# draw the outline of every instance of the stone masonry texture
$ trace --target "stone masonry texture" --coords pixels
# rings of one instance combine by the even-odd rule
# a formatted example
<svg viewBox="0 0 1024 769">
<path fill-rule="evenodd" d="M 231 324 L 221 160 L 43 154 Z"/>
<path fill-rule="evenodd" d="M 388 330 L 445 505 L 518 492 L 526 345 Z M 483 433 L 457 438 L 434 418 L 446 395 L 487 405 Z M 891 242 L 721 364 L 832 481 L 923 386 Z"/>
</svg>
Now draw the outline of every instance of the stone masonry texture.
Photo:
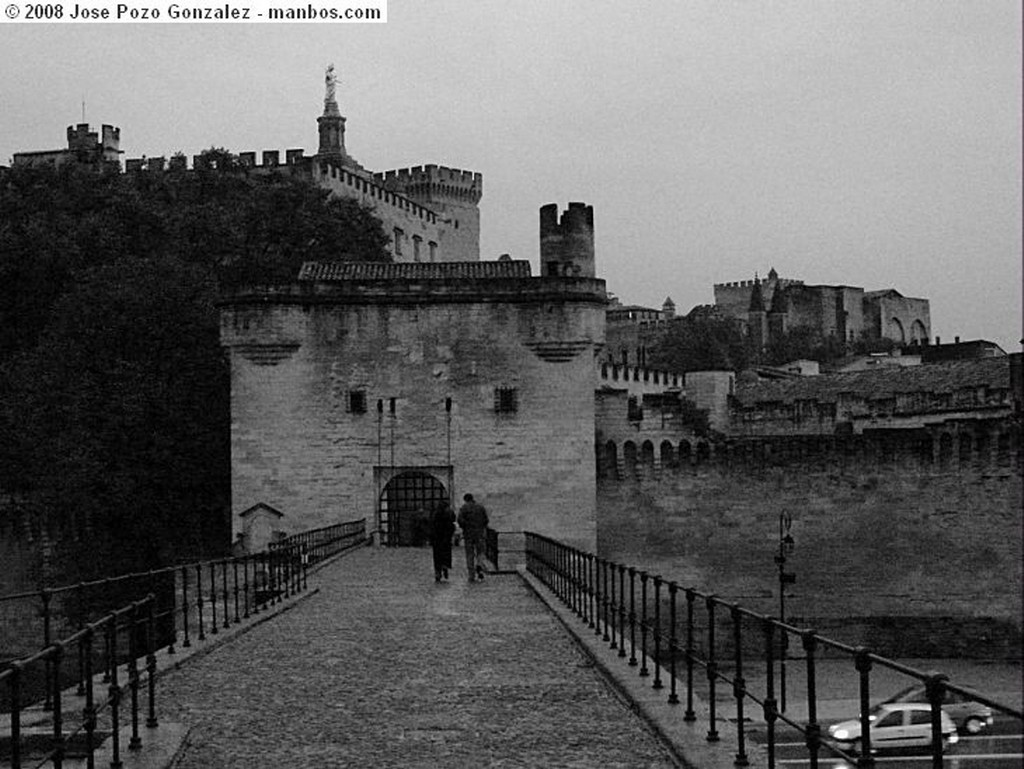
<svg viewBox="0 0 1024 769">
<path fill-rule="evenodd" d="M 338 767 L 674 767 L 668 751 L 612 690 L 545 606 L 516 575 L 494 576 L 482 583 L 468 584 L 457 551 L 451 583 L 434 584 L 429 549 L 375 550 L 367 548 L 329 565 L 315 577 L 321 591 L 291 610 L 161 679 L 158 692 L 161 720 L 185 722 L 193 728 L 179 765 L 182 769 L 301 766 Z"/>
<path fill-rule="evenodd" d="M 778 548 L 778 514 L 790 513 L 796 547 L 786 565 L 798 580 L 787 592 L 787 617 L 850 644 L 866 644 L 884 654 L 899 656 L 1014 657 L 1020 656 L 1022 583 L 1021 480 L 1019 465 L 983 464 L 956 469 L 854 458 L 841 463 L 818 455 L 763 465 L 711 463 L 642 471 L 641 477 L 619 481 L 603 477 L 598 486 L 598 554 L 626 565 L 634 564 L 684 585 L 711 591 L 759 611 L 777 610 L 778 574 L 773 558 Z"/>
</svg>

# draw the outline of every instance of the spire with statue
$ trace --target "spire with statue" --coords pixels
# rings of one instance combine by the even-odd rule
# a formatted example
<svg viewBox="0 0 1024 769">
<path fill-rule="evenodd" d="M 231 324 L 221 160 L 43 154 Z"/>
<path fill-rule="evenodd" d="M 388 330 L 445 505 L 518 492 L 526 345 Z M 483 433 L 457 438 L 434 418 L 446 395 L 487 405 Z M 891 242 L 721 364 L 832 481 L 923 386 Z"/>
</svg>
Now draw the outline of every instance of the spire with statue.
<svg viewBox="0 0 1024 769">
<path fill-rule="evenodd" d="M 345 119 L 341 114 L 336 99 L 337 77 L 334 64 L 328 64 L 325 73 L 325 87 L 324 110 L 322 116 L 318 118 L 319 136 L 319 155 L 339 159 L 346 157 L 344 142 Z"/>
</svg>

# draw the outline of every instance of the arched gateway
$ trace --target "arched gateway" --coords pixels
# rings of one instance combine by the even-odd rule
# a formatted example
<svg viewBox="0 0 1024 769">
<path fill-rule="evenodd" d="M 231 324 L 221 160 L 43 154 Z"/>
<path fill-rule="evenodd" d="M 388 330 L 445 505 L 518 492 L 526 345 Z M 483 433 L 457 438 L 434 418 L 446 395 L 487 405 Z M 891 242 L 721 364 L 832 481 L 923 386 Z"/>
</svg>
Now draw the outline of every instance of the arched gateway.
<svg viewBox="0 0 1024 769">
<path fill-rule="evenodd" d="M 431 473 L 419 470 L 408 470 L 400 473 L 389 480 L 382 491 L 379 501 L 381 531 L 385 544 L 391 546 L 415 546 L 425 543 L 427 538 L 427 517 L 439 504 L 449 504 L 449 494 L 444 484 Z"/>
</svg>

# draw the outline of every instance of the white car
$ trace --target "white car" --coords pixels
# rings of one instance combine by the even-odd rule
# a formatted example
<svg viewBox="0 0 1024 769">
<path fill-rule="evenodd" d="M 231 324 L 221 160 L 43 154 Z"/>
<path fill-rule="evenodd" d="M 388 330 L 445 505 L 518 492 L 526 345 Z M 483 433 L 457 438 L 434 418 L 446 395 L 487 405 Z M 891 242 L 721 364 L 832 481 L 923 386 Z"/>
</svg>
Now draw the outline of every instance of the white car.
<svg viewBox="0 0 1024 769">
<path fill-rule="evenodd" d="M 932 746 L 931 717 L 931 706 L 923 703 L 896 702 L 877 705 L 869 713 L 871 751 L 878 751 L 912 749 L 916 748 L 930 750 Z M 831 744 L 844 752 L 861 753 L 861 723 L 858 718 L 831 725 L 828 730 Z M 946 712 L 940 711 L 941 730 L 944 749 L 957 743 L 959 738 L 955 724 Z"/>
</svg>

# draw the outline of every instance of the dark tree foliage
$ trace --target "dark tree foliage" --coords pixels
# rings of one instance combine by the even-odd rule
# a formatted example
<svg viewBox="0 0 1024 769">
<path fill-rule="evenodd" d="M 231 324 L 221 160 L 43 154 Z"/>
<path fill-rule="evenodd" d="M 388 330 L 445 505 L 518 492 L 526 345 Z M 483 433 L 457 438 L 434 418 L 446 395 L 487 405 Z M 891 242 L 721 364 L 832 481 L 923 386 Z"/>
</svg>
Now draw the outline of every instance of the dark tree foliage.
<svg viewBox="0 0 1024 769">
<path fill-rule="evenodd" d="M 649 357 L 652 366 L 682 373 L 693 371 L 726 370 L 736 371 L 746 367 L 752 357 L 741 329 L 733 320 L 724 317 L 711 315 L 699 315 L 675 319 L 651 351 Z"/>
<path fill-rule="evenodd" d="M 839 359 L 847 352 L 842 340 L 835 337 L 823 335 L 819 329 L 808 326 L 797 326 L 770 340 L 761 361 L 770 365 L 780 365 L 799 359 L 813 360 L 824 363 Z"/>
<path fill-rule="evenodd" d="M 101 571 L 118 572 L 221 551 L 229 545 L 229 374 L 219 342 L 216 298 L 221 288 L 242 283 L 262 284 L 293 280 L 302 261 L 387 260 L 386 238 L 377 219 L 355 202 L 333 199 L 307 182 L 278 175 L 248 175 L 232 166 L 230 153 L 210 150 L 221 161 L 204 170 L 122 174 L 66 166 L 58 170 L 12 168 L 0 174 L 0 492 L 32 510 L 68 545 L 76 541 Z M 0 516 L 12 514 L 10 505 L 0 505 Z"/>
</svg>

